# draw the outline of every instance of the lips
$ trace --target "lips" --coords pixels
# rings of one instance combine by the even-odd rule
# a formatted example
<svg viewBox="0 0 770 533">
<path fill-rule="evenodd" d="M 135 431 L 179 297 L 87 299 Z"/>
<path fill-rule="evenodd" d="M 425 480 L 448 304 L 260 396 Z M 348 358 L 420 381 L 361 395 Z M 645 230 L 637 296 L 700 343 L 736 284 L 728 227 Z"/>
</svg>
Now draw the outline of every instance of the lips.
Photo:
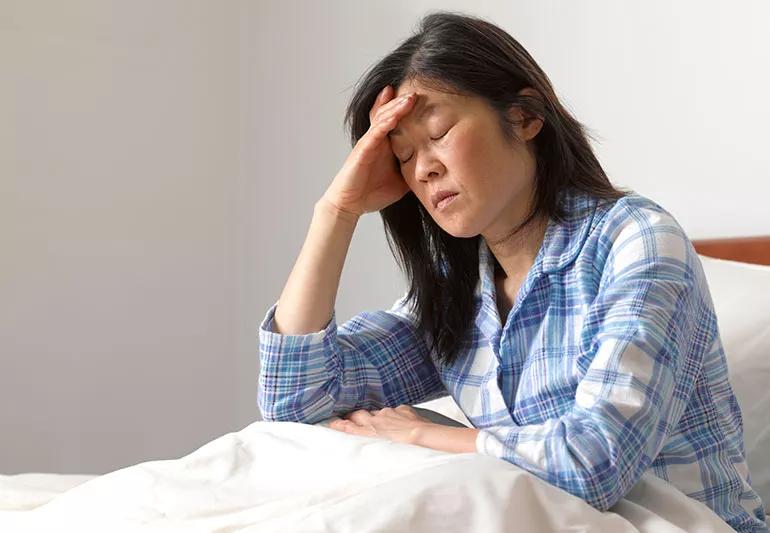
<svg viewBox="0 0 770 533">
<path fill-rule="evenodd" d="M 446 190 L 439 190 L 431 194 L 430 199 L 432 205 L 434 209 L 437 208 L 438 204 L 444 199 L 450 196 L 458 194 L 457 192 Z"/>
</svg>

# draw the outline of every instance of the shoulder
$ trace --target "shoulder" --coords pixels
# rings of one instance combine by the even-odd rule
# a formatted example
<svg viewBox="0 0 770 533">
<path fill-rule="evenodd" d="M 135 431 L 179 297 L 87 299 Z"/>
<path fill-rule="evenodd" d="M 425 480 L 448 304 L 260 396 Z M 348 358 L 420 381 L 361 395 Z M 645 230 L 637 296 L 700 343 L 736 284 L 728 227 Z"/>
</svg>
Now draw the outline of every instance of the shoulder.
<svg viewBox="0 0 770 533">
<path fill-rule="evenodd" d="M 683 231 L 675 217 L 662 206 L 653 200 L 637 193 L 631 193 L 611 203 L 599 204 L 597 208 L 597 226 L 604 238 L 611 237 L 615 239 L 622 234 L 628 236 L 639 234 L 643 234 L 646 228 L 658 228 L 665 226 L 672 230 Z"/>
<path fill-rule="evenodd" d="M 691 241 L 675 216 L 654 200 L 637 193 L 632 193 L 617 200 L 610 204 L 597 206 L 598 218 L 595 233 L 598 248 L 607 252 L 617 262 L 628 264 L 653 261 L 660 262 L 678 262 L 684 265 L 691 263 L 695 258 L 696 253 Z"/>
<path fill-rule="evenodd" d="M 674 215 L 654 200 L 637 193 L 632 193 L 615 201 L 597 205 L 593 227 L 585 251 L 592 278 L 599 287 L 606 287 L 621 279 L 654 281 L 662 289 L 667 282 L 682 287 L 688 287 L 704 294 L 708 294 L 707 283 L 700 258 L 687 234 Z"/>
</svg>

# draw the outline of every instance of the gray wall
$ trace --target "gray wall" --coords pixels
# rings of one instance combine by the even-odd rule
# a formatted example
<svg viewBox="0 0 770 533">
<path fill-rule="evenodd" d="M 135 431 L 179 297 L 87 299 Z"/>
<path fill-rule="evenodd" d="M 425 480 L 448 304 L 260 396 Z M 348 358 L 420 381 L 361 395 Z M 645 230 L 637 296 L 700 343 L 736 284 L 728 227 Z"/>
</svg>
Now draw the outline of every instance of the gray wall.
<svg viewBox="0 0 770 533">
<path fill-rule="evenodd" d="M 243 316 L 245 225 L 244 183 L 239 163 L 241 136 L 239 10 L 238 3 L 191 2 L 3 1 L 0 8 L 0 165 L 0 355 L 3 367 L 0 376 L 0 472 L 102 473 L 147 459 L 176 457 L 255 418 L 254 347 L 241 345 L 250 325 Z"/>
<path fill-rule="evenodd" d="M 614 182 L 650 196 L 676 215 L 692 238 L 770 234 L 766 203 L 770 162 L 764 125 L 769 119 L 770 76 L 763 66 L 770 39 L 760 26 L 770 13 L 765 3 L 646 2 L 635 7 L 610 1 L 483 1 L 471 12 L 466 2 L 242 1 L 0 1 L 0 394 L 0 472 L 102 473 L 147 460 L 178 457 L 227 432 L 235 431 L 260 418 L 256 404 L 258 325 L 268 307 L 277 299 L 305 237 L 313 206 L 350 152 L 342 127 L 342 114 L 357 78 L 415 28 L 419 17 L 432 9 L 455 9 L 490 18 L 517 37 L 547 72 L 564 102 L 597 135 L 596 150 Z M 364 310 L 390 306 L 404 285 L 386 245 L 379 216 L 371 213 L 360 221 L 343 274 L 337 308 L 338 322 Z"/>
</svg>

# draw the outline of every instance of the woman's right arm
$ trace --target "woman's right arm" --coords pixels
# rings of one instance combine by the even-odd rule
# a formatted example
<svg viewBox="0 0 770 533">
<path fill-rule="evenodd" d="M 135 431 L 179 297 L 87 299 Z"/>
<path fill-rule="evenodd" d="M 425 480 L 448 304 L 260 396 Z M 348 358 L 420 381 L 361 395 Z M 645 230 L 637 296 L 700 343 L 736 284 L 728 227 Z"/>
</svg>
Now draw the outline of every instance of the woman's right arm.
<svg viewBox="0 0 770 533">
<path fill-rule="evenodd" d="M 315 204 L 313 215 L 306 239 L 280 297 L 273 325 L 275 333 L 295 335 L 321 330 L 329 322 L 334 308 L 342 271 L 352 237 L 359 217 L 354 214 L 341 211 L 323 198 Z"/>
<path fill-rule="evenodd" d="M 386 135 L 410 108 L 414 100 L 388 99 L 392 89 L 388 86 L 380 93 L 370 112 L 371 126 L 358 142 L 328 189 L 315 206 L 307 237 L 278 301 L 269 309 L 260 327 L 260 369 L 258 403 L 264 419 L 311 422 L 359 409 L 370 409 L 417 403 L 446 395 L 446 390 L 429 356 L 425 341 L 417 334 L 414 318 L 402 305 L 402 298 L 389 310 L 360 313 L 337 328 L 334 310 L 341 274 L 355 227 L 361 215 L 384 208 L 404 196 L 409 190 L 396 163 Z"/>
<path fill-rule="evenodd" d="M 323 196 L 315 205 L 311 225 L 304 245 L 280 297 L 275 326 L 278 332 L 294 334 L 316 331 L 328 322 L 333 309 L 343 266 L 356 224 L 360 216 L 368 212 L 378 211 L 403 197 L 409 190 L 396 163 L 387 135 L 413 106 L 415 97 L 392 99 L 392 87 L 388 85 L 378 95 L 370 110 L 370 128 L 358 141 Z"/>
</svg>

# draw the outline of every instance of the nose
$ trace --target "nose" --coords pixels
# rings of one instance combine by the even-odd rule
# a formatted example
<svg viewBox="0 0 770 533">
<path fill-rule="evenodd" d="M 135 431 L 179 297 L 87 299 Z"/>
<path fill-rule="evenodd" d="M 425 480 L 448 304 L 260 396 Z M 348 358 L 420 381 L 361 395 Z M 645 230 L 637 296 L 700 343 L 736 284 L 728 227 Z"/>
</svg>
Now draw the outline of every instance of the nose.
<svg viewBox="0 0 770 533">
<path fill-rule="evenodd" d="M 418 159 L 415 170 L 418 181 L 424 182 L 425 183 L 430 180 L 434 180 L 442 174 L 444 170 L 443 165 L 435 158 L 428 155 L 422 160 Z"/>
<path fill-rule="evenodd" d="M 428 175 L 428 177 L 422 177 L 417 179 L 422 182 L 426 183 L 430 180 L 434 180 L 440 174 L 436 171 L 430 171 Z"/>
</svg>

